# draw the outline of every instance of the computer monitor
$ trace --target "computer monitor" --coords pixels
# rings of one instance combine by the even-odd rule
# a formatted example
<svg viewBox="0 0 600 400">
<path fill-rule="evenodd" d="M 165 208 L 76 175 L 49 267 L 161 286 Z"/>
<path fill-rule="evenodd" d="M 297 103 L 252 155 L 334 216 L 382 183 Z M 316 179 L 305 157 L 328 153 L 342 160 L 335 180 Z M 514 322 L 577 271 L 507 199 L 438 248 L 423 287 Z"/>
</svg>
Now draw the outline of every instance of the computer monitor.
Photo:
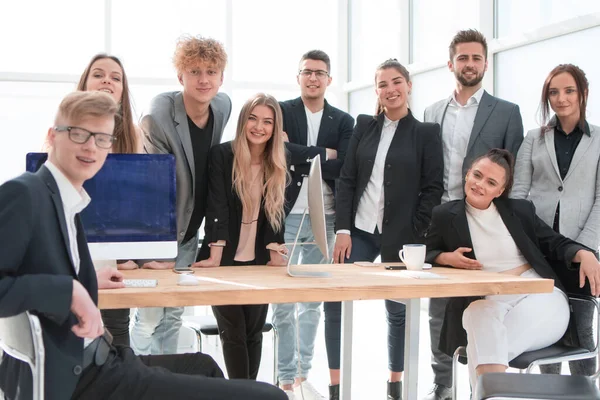
<svg viewBox="0 0 600 400">
<path fill-rule="evenodd" d="M 126 259 L 163 259 L 177 257 L 177 238 L 175 205 L 176 191 L 175 163 L 173 155 L 125 154 L 109 154 L 104 165 L 95 177 L 85 182 L 84 188 L 93 200 L 81 214 L 82 221 L 87 238 L 92 259 L 97 260 Z M 47 153 L 28 153 L 26 159 L 26 169 L 30 172 L 36 171 L 47 159 Z"/>
</svg>

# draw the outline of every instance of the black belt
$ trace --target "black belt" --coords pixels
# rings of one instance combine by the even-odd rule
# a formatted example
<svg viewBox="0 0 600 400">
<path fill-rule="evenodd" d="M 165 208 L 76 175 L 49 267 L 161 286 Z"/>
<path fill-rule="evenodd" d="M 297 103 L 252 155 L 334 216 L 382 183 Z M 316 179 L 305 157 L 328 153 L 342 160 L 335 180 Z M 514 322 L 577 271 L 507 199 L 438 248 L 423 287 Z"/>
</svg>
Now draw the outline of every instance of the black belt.
<svg viewBox="0 0 600 400">
<path fill-rule="evenodd" d="M 106 361 L 110 353 L 113 338 L 109 331 L 105 329 L 103 335 L 95 339 L 84 349 L 83 358 L 82 369 L 86 370 L 85 369 L 89 366 L 93 364 L 99 366 L 103 365 Z"/>
</svg>

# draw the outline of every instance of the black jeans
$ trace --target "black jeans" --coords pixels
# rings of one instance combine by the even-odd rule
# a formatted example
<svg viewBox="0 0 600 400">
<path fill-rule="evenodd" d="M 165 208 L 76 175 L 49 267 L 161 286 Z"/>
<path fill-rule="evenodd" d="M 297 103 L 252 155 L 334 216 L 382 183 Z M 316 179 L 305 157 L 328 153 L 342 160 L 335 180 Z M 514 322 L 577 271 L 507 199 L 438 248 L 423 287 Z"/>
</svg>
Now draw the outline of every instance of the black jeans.
<svg viewBox="0 0 600 400">
<path fill-rule="evenodd" d="M 137 399 L 152 400 L 172 399 L 185 400 L 226 400 L 240 398 L 255 400 L 286 400 L 287 396 L 279 389 L 269 384 L 247 381 L 230 381 L 222 378 L 222 372 L 211 357 L 200 353 L 192 354 L 152 356 L 137 357 L 130 348 L 120 346 L 113 349 L 106 363 L 102 367 L 91 366 L 84 371 L 72 397 L 73 400 L 97 400 L 114 399 L 133 400 Z"/>
<path fill-rule="evenodd" d="M 251 379 L 256 380 L 260 365 L 262 349 L 263 329 L 268 311 L 268 304 L 263 305 L 235 305 L 213 306 L 212 310 L 217 321 L 227 371 L 229 379 Z M 234 261 L 234 266 L 249 265 L 255 265 L 255 261 L 245 262 Z"/>
<path fill-rule="evenodd" d="M 405 317 L 406 313 L 406 305 L 385 299 L 386 314 L 388 325 L 388 369 L 394 372 L 404 372 L 404 367 Z M 325 338 L 329 369 L 340 369 L 341 349 L 341 302 L 324 302 L 325 324 Z M 381 243 L 381 237 L 378 233 L 372 234 L 356 229 L 352 229 L 352 250 L 350 258 L 345 260 L 346 264 L 358 261 L 366 261 L 373 262 L 380 253 Z"/>
<path fill-rule="evenodd" d="M 105 327 L 111 334 L 113 338 L 113 345 L 118 346 L 123 346 L 130 347 L 130 341 L 129 327 L 130 321 L 130 309 L 109 309 L 105 310 L 101 310 L 102 319 Z"/>
</svg>

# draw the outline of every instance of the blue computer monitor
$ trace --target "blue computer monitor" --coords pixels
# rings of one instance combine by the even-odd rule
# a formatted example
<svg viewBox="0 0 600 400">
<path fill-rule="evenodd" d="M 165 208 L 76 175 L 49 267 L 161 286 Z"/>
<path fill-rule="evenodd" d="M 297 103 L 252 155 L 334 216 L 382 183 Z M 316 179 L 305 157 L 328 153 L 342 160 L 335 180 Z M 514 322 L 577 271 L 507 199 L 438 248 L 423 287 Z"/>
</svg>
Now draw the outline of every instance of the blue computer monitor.
<svg viewBox="0 0 600 400">
<path fill-rule="evenodd" d="M 92 200 L 81 216 L 92 257 L 96 260 L 119 259 L 151 259 L 174 258 L 177 253 L 176 213 L 175 209 L 176 183 L 174 155 L 124 154 L 109 154 L 105 163 L 95 177 L 85 182 L 84 187 Z M 30 172 L 36 171 L 47 159 L 47 153 L 28 153 L 26 159 L 26 169 Z"/>
</svg>

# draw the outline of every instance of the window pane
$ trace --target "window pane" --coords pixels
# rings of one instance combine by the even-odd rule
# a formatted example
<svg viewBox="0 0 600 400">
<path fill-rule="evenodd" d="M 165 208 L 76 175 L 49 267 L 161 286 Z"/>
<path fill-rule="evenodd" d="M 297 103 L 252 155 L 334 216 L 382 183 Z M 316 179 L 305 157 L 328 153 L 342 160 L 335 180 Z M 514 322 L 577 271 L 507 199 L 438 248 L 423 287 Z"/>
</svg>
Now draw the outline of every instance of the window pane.
<svg viewBox="0 0 600 400">
<path fill-rule="evenodd" d="M 410 104 L 412 113 L 416 119 L 423 121 L 424 112 L 427 107 L 436 102 L 442 99 L 448 98 L 452 93 L 455 87 L 454 75 L 446 67 L 411 76 L 413 84 Z"/>
<path fill-rule="evenodd" d="M 104 0 L 81 1 L 77 0 L 58 0 L 56 1 L 15 1 L 5 2 L 0 17 L 0 70 L 28 73 L 49 73 L 80 74 L 91 57 L 96 53 L 104 51 Z"/>
<path fill-rule="evenodd" d="M 225 39 L 225 12 L 226 2 L 222 1 L 198 0 L 170 0 L 166 2 L 159 0 L 112 1 L 112 32 L 113 36 L 112 51 L 115 55 L 122 57 L 128 76 L 143 77 L 156 77 L 167 78 L 176 75 L 172 62 L 172 58 L 177 40 L 182 34 L 199 35 L 214 38 L 224 43 Z"/>
<path fill-rule="evenodd" d="M 380 63 L 390 58 L 399 58 L 401 27 L 399 23 L 401 15 L 400 10 L 400 1 L 378 0 L 350 0 L 350 7 L 349 45 L 350 59 L 349 78 L 353 81 L 374 79 L 375 70 Z"/>
<path fill-rule="evenodd" d="M 143 115 L 148 113 L 151 100 L 157 95 L 165 92 L 182 90 L 182 87 L 175 79 L 173 85 L 130 85 L 131 98 L 134 117 L 134 123 L 138 123 L 139 120 Z"/>
<path fill-rule="evenodd" d="M 413 21 L 412 62 L 442 61 L 448 59 L 448 47 L 452 38 L 458 30 L 473 28 L 479 28 L 479 0 L 413 0 Z"/>
<path fill-rule="evenodd" d="M 552 39 L 496 54 L 497 96 L 520 105 L 525 131 L 535 128 L 539 126 L 537 114 L 543 84 L 549 72 L 557 65 L 563 63 L 571 63 L 577 65 L 585 72 L 590 83 L 590 90 L 587 107 L 587 117 L 590 122 L 596 124 L 600 123 L 600 105 L 598 92 L 594 90 L 600 82 L 600 73 L 596 52 L 590 51 L 589 44 L 600 42 L 600 27 L 598 27 Z M 527 60 L 525 69 L 523 64 L 523 60 Z"/>
<path fill-rule="evenodd" d="M 589 13 L 600 12 L 600 1 L 596 0 L 572 0 L 568 1 L 560 0 L 496 0 L 497 8 L 498 33 L 499 37 L 517 34 L 551 24 Z"/>
<path fill-rule="evenodd" d="M 335 82 L 335 66 L 343 60 L 338 60 L 337 45 L 338 36 L 337 11 L 337 0 L 306 0 L 295 3 L 277 0 L 233 0 L 233 51 L 236 61 L 232 64 L 234 80 L 256 82 L 293 83 L 298 72 L 298 62 L 302 54 L 312 49 L 324 50 L 330 57 L 332 62 L 332 73 Z"/>
<path fill-rule="evenodd" d="M 364 114 L 373 115 L 376 110 L 376 105 L 377 99 L 374 86 L 369 87 L 352 92 L 349 95 L 349 112 L 355 119 L 360 114 Z"/>
<path fill-rule="evenodd" d="M 75 89 L 75 84 L 67 83 L 33 83 L 11 82 L 0 82 L 0 119 L 3 125 L 3 138 L 6 144 L 0 147 L 0 160 L 2 160 L 0 171 L 0 183 L 16 176 L 25 171 L 25 157 L 28 152 L 41 152 L 49 128 L 53 125 L 56 112 L 59 104 L 63 97 Z M 12 140 L 6 141 L 11 136 Z"/>
</svg>

